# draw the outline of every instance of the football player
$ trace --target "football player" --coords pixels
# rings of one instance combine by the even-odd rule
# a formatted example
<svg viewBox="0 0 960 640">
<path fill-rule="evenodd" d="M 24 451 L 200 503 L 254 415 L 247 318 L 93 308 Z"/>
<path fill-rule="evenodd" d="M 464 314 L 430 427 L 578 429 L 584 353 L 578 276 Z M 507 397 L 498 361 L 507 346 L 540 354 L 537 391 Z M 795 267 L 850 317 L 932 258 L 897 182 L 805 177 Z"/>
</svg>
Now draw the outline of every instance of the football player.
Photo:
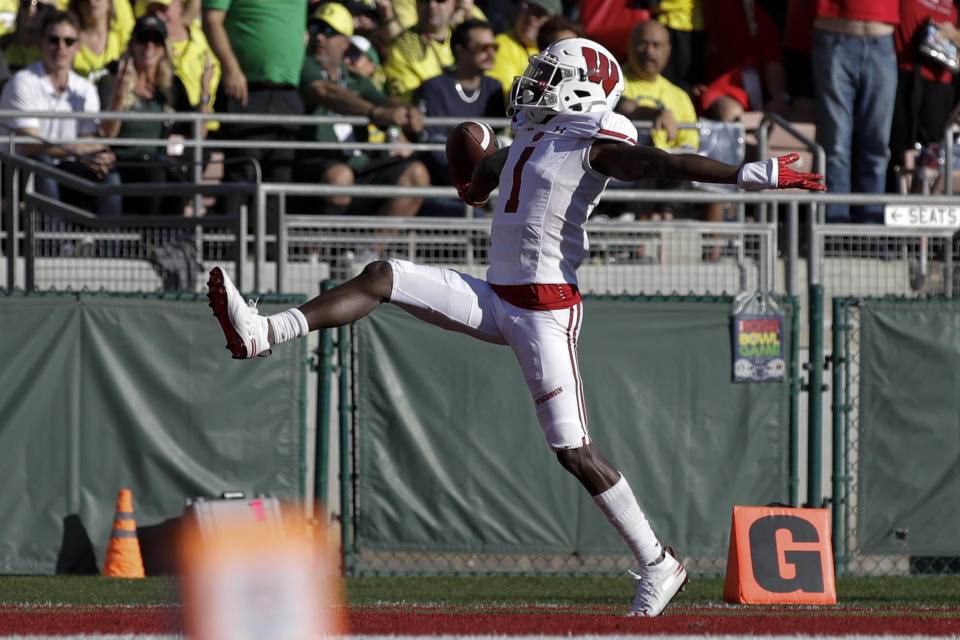
<svg viewBox="0 0 960 640">
<path fill-rule="evenodd" d="M 819 175 L 796 172 L 789 167 L 796 155 L 733 167 L 699 155 L 670 154 L 656 148 L 636 146 L 637 131 L 629 120 L 613 111 L 625 86 L 618 62 L 604 47 L 587 39 L 573 38 L 556 41 L 543 52 L 532 56 L 526 72 L 514 80 L 510 99 L 513 145 L 485 157 L 474 170 L 471 182 L 456 185 L 463 201 L 479 207 L 498 185 L 500 193 L 492 223 L 489 268 L 485 281 L 452 270 L 395 259 L 372 262 L 355 278 L 297 307 L 265 318 L 244 301 L 227 275 L 218 268 L 211 270 L 208 297 L 235 359 L 269 354 L 270 346 L 305 336 L 309 331 L 343 325 L 358 320 L 387 301 L 430 323 L 513 348 L 532 397 L 540 425 L 560 464 L 577 478 L 628 545 L 637 560 L 636 593 L 629 615 L 657 616 L 687 581 L 687 573 L 670 550 L 657 539 L 625 477 L 605 458 L 590 439 L 576 349 L 582 321 L 582 303 L 576 273 L 587 247 L 584 225 L 610 178 L 632 181 L 642 178 L 665 178 L 736 184 L 745 189 L 794 188 L 825 190 Z"/>
</svg>

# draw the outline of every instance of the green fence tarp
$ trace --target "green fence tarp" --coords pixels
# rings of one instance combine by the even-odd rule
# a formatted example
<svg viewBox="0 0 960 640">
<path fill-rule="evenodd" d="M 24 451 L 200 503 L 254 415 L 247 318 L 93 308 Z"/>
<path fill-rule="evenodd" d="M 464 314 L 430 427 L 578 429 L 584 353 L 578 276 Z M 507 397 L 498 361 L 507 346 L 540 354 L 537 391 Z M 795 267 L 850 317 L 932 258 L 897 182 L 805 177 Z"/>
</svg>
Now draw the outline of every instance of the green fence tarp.
<svg viewBox="0 0 960 640">
<path fill-rule="evenodd" d="M 578 483 L 559 466 L 546 444 L 536 420 L 532 402 L 511 350 L 428 325 L 387 304 L 358 324 L 357 491 L 357 549 L 465 553 L 624 554 L 626 547 Z M 624 472 L 661 539 L 686 554 L 725 558 L 732 505 L 788 502 L 789 383 L 732 384 L 730 306 L 727 302 L 655 302 L 626 299 L 590 299 L 586 301 L 579 353 L 591 434 L 600 449 Z"/>
<path fill-rule="evenodd" d="M 860 309 L 861 326 L 859 443 L 860 469 L 858 504 L 859 549 L 862 553 L 925 556 L 957 556 L 957 532 L 960 528 L 960 406 L 960 301 L 899 301 L 869 300 Z"/>
<path fill-rule="evenodd" d="M 230 359 L 223 335 L 205 300 L 184 301 L 147 297 L 82 294 L 48 294 L 36 296 L 0 295 L 0 352 L 7 355 L 8 365 L 0 370 L 0 463 L 5 483 L 0 502 L 0 572 L 46 574 L 78 567 L 86 535 L 92 543 L 94 560 L 101 569 L 111 529 L 118 489 L 132 489 L 137 526 L 147 530 L 182 515 L 185 497 L 218 495 L 225 490 L 241 490 L 297 499 L 301 494 L 302 435 L 304 411 L 305 341 L 276 350 L 272 357 L 244 363 Z M 285 305 L 265 305 L 265 309 L 289 308 Z"/>
</svg>

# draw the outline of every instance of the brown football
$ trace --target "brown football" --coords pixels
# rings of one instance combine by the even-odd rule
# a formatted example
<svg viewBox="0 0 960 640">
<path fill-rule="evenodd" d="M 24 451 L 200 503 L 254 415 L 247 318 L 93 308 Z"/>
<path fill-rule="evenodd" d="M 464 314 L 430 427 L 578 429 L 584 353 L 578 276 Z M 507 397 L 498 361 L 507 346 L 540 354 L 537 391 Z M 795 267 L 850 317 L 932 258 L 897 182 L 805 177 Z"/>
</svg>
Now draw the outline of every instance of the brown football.
<svg viewBox="0 0 960 640">
<path fill-rule="evenodd" d="M 491 127 L 485 123 L 474 121 L 467 121 L 459 124 L 448 134 L 446 145 L 446 154 L 449 168 L 455 183 L 462 184 L 471 182 L 474 169 L 483 157 L 498 150 L 497 139 Z"/>
</svg>

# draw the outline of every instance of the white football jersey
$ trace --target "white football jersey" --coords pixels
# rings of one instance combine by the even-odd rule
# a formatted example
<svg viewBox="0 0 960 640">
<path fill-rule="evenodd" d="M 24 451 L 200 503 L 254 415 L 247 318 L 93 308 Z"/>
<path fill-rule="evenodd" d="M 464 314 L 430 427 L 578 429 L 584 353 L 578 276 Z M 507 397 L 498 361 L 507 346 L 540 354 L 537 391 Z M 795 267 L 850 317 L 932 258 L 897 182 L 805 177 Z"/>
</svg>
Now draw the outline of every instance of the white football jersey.
<svg viewBox="0 0 960 640">
<path fill-rule="evenodd" d="M 513 142 L 499 181 L 499 197 L 492 225 L 487 280 L 494 284 L 577 284 L 576 271 L 586 254 L 588 242 L 583 226 L 594 208 L 609 179 L 591 168 L 588 155 L 595 139 L 610 139 L 636 145 L 637 131 L 633 124 L 622 115 L 607 111 L 601 112 L 558 114 L 542 124 L 531 124 L 518 114 L 513 123 Z"/>
</svg>

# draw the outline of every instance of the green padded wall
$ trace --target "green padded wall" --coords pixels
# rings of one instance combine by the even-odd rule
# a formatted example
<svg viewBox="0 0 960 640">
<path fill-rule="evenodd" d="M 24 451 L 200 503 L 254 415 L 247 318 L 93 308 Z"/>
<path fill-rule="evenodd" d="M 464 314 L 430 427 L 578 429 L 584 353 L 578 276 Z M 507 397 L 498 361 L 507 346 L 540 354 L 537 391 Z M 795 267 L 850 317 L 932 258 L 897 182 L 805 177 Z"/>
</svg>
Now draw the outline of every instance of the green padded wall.
<svg viewBox="0 0 960 640">
<path fill-rule="evenodd" d="M 957 532 L 960 528 L 960 387 L 960 301 L 919 301 L 869 300 L 861 308 L 860 401 L 859 432 L 860 470 L 858 486 L 859 546 L 863 553 L 945 556 L 957 556 Z M 898 539 L 895 530 L 907 530 L 906 539 Z"/>
<path fill-rule="evenodd" d="M 605 554 L 626 552 L 626 547 L 578 483 L 562 469 L 546 445 L 512 350 L 433 327 L 388 304 L 358 323 L 357 491 L 357 550 L 486 553 Z M 725 557 L 732 505 L 788 502 L 789 383 L 732 384 L 730 306 L 728 302 L 674 301 L 587 299 L 579 350 L 591 433 L 597 445 L 624 473 L 661 538 L 687 555 Z"/>
<path fill-rule="evenodd" d="M 84 564 L 70 554 L 83 554 L 84 534 L 92 544 L 94 560 L 101 570 L 119 489 L 132 488 L 137 527 L 148 530 L 182 515 L 185 497 L 219 495 L 222 491 L 235 489 L 293 499 L 301 495 L 302 434 L 304 423 L 305 340 L 275 350 L 272 357 L 241 362 L 230 359 L 222 333 L 204 299 L 177 300 L 154 297 L 53 293 L 33 296 L 0 295 L 0 349 L 9 362 L 0 371 L 0 466 L 4 471 L 5 489 L 0 495 L 0 572 L 47 574 Z M 288 308 L 290 304 L 261 305 L 264 310 Z"/>
</svg>

